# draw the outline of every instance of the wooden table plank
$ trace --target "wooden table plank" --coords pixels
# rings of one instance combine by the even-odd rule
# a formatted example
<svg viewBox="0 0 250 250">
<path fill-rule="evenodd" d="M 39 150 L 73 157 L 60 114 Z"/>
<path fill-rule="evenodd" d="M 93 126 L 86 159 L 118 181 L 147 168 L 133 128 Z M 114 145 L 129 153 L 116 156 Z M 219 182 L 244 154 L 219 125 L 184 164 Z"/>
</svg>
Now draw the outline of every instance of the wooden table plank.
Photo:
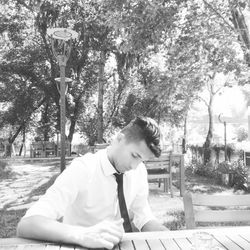
<svg viewBox="0 0 250 250">
<path fill-rule="evenodd" d="M 119 245 L 120 250 L 135 250 L 134 246 L 132 242 L 133 241 L 126 240 L 128 241 L 122 241 Z"/>
<path fill-rule="evenodd" d="M 226 247 L 224 246 L 213 236 L 214 237 L 213 242 L 214 243 L 212 243 L 214 248 L 218 247 L 220 249 L 226 249 Z"/>
<path fill-rule="evenodd" d="M 159 239 L 149 239 L 151 240 L 147 240 L 148 246 L 149 244 L 150 249 L 159 250 L 165 250 L 165 248 L 162 243 Z"/>
<path fill-rule="evenodd" d="M 75 246 L 75 250 L 88 250 L 88 248 L 83 247 L 79 246 Z M 119 248 L 117 249 L 119 250 Z M 114 250 L 116 250 L 115 248 Z M 47 250 L 47 249 L 46 248 L 46 250 Z"/>
<path fill-rule="evenodd" d="M 161 239 L 161 241 L 163 244 L 166 250 L 180 250 L 180 249 L 179 247 L 173 239 Z"/>
<path fill-rule="evenodd" d="M 60 248 L 60 250 L 70 250 L 75 249 L 75 247 L 71 245 L 62 245 Z"/>
<path fill-rule="evenodd" d="M 114 250 L 164 250 L 162 249 L 171 250 L 180 250 L 184 249 L 187 250 L 192 247 L 193 237 L 195 232 L 200 232 L 200 229 L 196 229 L 194 230 L 185 230 L 162 232 L 133 233 L 125 234 L 122 241 L 119 245 L 119 247 L 115 247 Z M 250 250 L 250 226 L 241 227 L 221 228 L 206 229 L 202 229 L 202 231 L 210 233 L 214 238 L 214 246 L 219 246 L 223 249 L 231 250 L 248 249 Z M 35 249 L 46 250 L 59 250 L 71 249 L 73 250 L 74 246 L 70 247 L 69 245 L 62 245 L 61 249 L 59 244 L 41 241 L 28 240 L 17 238 L 10 239 L 0 239 L 0 250 L 31 250 Z M 82 250 L 90 250 L 87 248 L 75 247 L 75 249 Z"/>
<path fill-rule="evenodd" d="M 50 244 L 52 245 L 48 244 L 48 246 L 47 244 L 45 250 L 59 250 L 60 248 L 60 246 L 56 245 L 54 245 Z"/>
<path fill-rule="evenodd" d="M 219 234 L 221 235 L 214 235 L 214 238 L 220 242 L 223 246 L 225 246 L 226 249 L 231 250 L 242 250 L 242 248 L 240 247 L 227 237 L 228 236 L 223 235 Z"/>
<path fill-rule="evenodd" d="M 134 245 L 136 250 L 150 250 L 150 249 L 146 241 L 147 240 L 133 240 Z"/>
<path fill-rule="evenodd" d="M 16 250 L 17 246 L 16 245 L 2 246 L 0 244 L 0 250 Z"/>
<path fill-rule="evenodd" d="M 248 233 L 242 233 L 239 235 L 247 241 L 250 242 L 250 234 Z"/>
<path fill-rule="evenodd" d="M 42 244 L 21 244 L 15 249 L 18 250 L 36 250 L 36 249 L 40 250 L 44 250 L 46 249 L 46 245 Z"/>
<path fill-rule="evenodd" d="M 229 238 L 238 245 L 242 248 L 245 249 L 250 249 L 250 242 L 249 242 L 240 236 L 238 235 L 230 235 Z"/>
<path fill-rule="evenodd" d="M 179 249 L 188 250 L 192 248 L 192 245 L 190 241 L 186 238 L 177 238 L 175 239 L 174 239 L 179 247 L 181 248 Z"/>
<path fill-rule="evenodd" d="M 22 238 L 3 238 L 1 239 L 0 240 L 0 246 L 7 245 L 11 245 L 28 244 L 49 244 L 48 242 L 44 241 L 35 240 Z"/>
</svg>

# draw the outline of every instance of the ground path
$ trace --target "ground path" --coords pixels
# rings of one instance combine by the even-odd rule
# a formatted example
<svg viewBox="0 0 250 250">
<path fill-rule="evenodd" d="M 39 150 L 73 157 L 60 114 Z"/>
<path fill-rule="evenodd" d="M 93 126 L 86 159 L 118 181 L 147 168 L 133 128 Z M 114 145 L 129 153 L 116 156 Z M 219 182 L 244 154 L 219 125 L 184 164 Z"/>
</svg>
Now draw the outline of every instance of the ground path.
<svg viewBox="0 0 250 250">
<path fill-rule="evenodd" d="M 11 178 L 5 179 L 0 181 L 0 209 L 7 208 L 7 210 L 12 210 L 17 209 L 28 208 L 31 204 L 40 197 L 30 197 L 31 191 L 41 186 L 46 183 L 50 180 L 52 176 L 59 173 L 59 168 L 55 167 L 55 163 L 50 161 L 50 164 L 45 164 L 42 162 L 38 164 L 26 163 L 12 163 L 10 166 L 11 172 L 12 170 Z M 26 202 L 29 200 L 29 203 Z"/>
</svg>

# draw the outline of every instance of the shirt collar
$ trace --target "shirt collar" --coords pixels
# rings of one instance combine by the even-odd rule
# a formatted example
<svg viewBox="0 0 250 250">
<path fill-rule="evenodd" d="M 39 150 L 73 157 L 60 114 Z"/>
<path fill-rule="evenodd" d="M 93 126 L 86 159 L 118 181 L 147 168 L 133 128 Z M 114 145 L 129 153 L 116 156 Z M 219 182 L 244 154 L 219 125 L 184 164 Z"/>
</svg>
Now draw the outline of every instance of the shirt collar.
<svg viewBox="0 0 250 250">
<path fill-rule="evenodd" d="M 111 163 L 110 162 L 107 155 L 107 148 L 106 148 L 102 150 L 99 150 L 100 155 L 101 159 L 101 166 L 103 170 L 105 176 L 106 174 L 106 176 L 113 175 L 115 173 L 117 173 L 115 169 Z"/>
</svg>

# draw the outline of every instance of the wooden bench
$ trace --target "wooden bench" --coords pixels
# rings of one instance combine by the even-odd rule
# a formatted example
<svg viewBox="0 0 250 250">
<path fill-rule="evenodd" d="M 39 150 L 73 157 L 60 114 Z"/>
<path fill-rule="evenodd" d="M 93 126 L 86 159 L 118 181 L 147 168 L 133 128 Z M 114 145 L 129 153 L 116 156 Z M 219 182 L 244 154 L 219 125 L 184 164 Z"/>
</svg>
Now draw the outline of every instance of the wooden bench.
<svg viewBox="0 0 250 250">
<path fill-rule="evenodd" d="M 164 188 L 164 192 L 169 192 L 170 189 L 171 198 L 172 196 L 173 198 L 172 179 L 172 173 L 171 169 L 172 163 L 172 152 L 170 151 L 168 152 L 164 152 L 159 158 L 155 158 L 144 162 L 146 166 L 148 173 L 148 179 L 151 180 L 155 179 L 159 181 L 159 186 L 161 182 L 163 179 Z"/>
<path fill-rule="evenodd" d="M 186 191 L 183 198 L 186 224 L 187 229 L 193 229 L 200 225 L 201 223 L 209 226 L 214 223 L 222 222 L 226 225 L 225 223 L 232 222 L 242 222 L 240 223 L 246 222 L 249 226 L 250 220 L 250 195 L 233 195 L 199 194 L 194 194 Z"/>
<path fill-rule="evenodd" d="M 71 145 L 69 141 L 65 141 L 65 156 L 71 156 Z M 61 147 L 60 142 L 57 148 L 57 156 L 61 156 Z"/>
<path fill-rule="evenodd" d="M 30 155 L 31 153 L 31 158 L 42 157 L 46 156 L 44 154 L 44 145 L 42 141 L 38 141 L 40 142 L 34 142 L 31 144 L 31 148 Z"/>
<path fill-rule="evenodd" d="M 55 157 L 56 155 L 56 144 L 53 142 L 45 141 L 44 143 L 45 157 Z"/>
</svg>

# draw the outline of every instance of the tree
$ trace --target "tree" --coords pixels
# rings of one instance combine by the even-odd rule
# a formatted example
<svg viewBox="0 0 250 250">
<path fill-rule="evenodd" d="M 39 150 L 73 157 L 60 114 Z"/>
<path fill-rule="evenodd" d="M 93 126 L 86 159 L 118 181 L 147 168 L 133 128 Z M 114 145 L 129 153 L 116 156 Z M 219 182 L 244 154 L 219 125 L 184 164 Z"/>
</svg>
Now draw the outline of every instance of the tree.
<svg viewBox="0 0 250 250">
<path fill-rule="evenodd" d="M 71 142 L 76 129 L 88 136 L 91 144 L 102 141 L 109 130 L 125 125 L 130 119 L 139 114 L 144 114 L 152 117 L 161 122 L 168 122 L 177 126 L 185 126 L 184 120 L 193 101 L 202 87 L 209 81 L 209 77 L 220 72 L 226 73 L 237 69 L 237 62 L 229 56 L 238 38 L 234 28 L 226 19 L 230 13 L 230 8 L 221 1 L 212 5 L 204 0 L 202 6 L 201 1 L 163 1 L 158 0 L 148 1 L 135 0 L 129 1 L 118 1 L 112 0 L 96 1 L 44 1 L 12 0 L 4 3 L 8 7 L 1 20 L 0 31 L 7 30 L 8 41 L 1 40 L 2 44 L 6 44 L 7 48 L 0 51 L 1 60 L 0 69 L 4 72 L 0 81 L 6 86 L 10 80 L 9 89 L 3 88 L 1 94 L 9 96 L 8 100 L 0 97 L 5 102 L 16 109 L 25 99 L 17 87 L 22 82 L 23 89 L 35 99 L 26 104 L 26 109 L 19 112 L 19 121 L 26 120 L 26 128 L 30 124 L 36 113 L 42 114 L 41 119 L 37 119 L 38 132 L 47 141 L 60 126 L 59 111 L 59 95 L 55 80 L 59 75 L 59 68 L 51 49 L 51 45 L 47 35 L 47 29 L 51 27 L 66 27 L 74 29 L 79 35 L 78 39 L 73 45 L 70 58 L 66 68 L 66 75 L 73 80 L 68 89 L 66 96 L 66 116 L 70 123 L 70 128 L 67 137 Z M 34 103 L 43 100 L 39 108 L 33 110 Z M 97 128 L 90 127 L 92 123 L 99 124 Z M 12 117 L 13 122 L 20 123 L 16 118 Z M 49 130 L 48 124 L 52 124 L 53 129 Z M 18 13 L 11 11 L 18 9 Z M 219 44 L 216 48 L 213 43 Z M 7 116 L 7 112 L 1 115 Z"/>
<path fill-rule="evenodd" d="M 249 33 L 250 29 L 249 24 L 249 20 L 250 8 L 249 10 L 250 5 L 249 1 L 236 1 L 228 0 L 230 10 L 231 14 L 230 20 L 232 23 L 235 30 L 238 35 L 238 37 L 242 50 L 243 51 L 245 60 L 249 68 L 250 64 L 250 52 L 249 54 L 250 46 L 250 38 Z"/>
</svg>

